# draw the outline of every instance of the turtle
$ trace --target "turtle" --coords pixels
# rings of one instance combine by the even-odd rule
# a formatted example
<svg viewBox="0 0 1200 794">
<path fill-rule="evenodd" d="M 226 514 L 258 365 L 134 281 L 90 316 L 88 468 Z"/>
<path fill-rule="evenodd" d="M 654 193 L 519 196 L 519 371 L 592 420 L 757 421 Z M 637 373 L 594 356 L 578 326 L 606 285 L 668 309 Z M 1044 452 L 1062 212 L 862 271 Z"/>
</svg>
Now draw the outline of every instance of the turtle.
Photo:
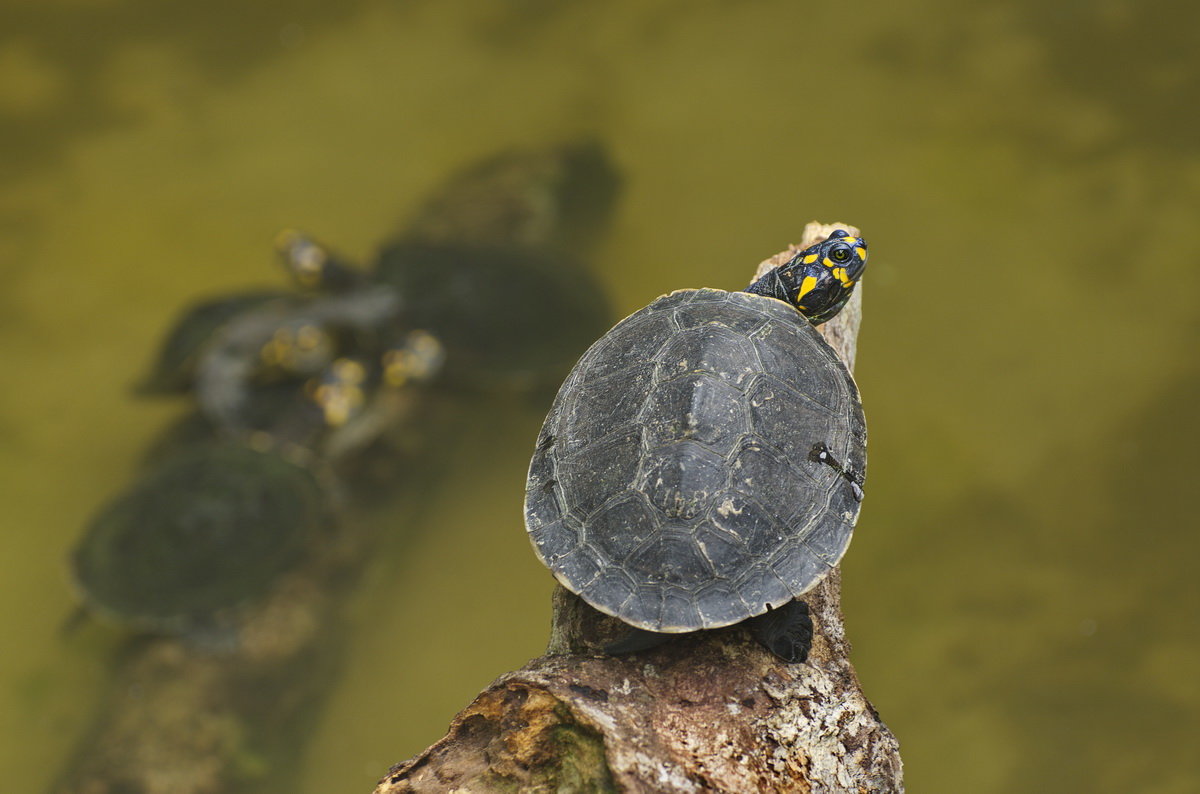
<svg viewBox="0 0 1200 794">
<path fill-rule="evenodd" d="M 491 377 L 519 381 L 544 365 L 558 368 L 554 382 L 593 335 L 547 333 L 561 315 L 537 309 L 548 297 L 585 327 L 601 331 L 609 321 L 597 302 L 601 292 L 568 254 L 592 243 L 611 215 L 617 174 L 601 148 L 594 145 L 513 152 L 490 158 L 448 182 L 394 241 L 385 245 L 371 267 L 358 267 L 294 230 L 279 233 L 275 246 L 294 286 L 211 297 L 186 310 L 166 339 L 142 391 L 157 394 L 190 394 L 195 407 L 154 442 L 135 481 L 91 521 L 72 556 L 72 570 L 87 603 L 104 613 L 154 629 L 195 631 L 237 604 L 258 598 L 296 558 L 316 528 L 334 522 L 330 503 L 341 483 L 333 477 L 410 415 L 411 387 L 439 378 L 445 360 L 465 378 L 485 385 Z"/>
<path fill-rule="evenodd" d="M 449 379 L 474 385 L 515 384 L 519 389 L 540 381 L 548 366 L 554 382 L 583 345 L 609 322 L 600 289 L 578 264 L 578 254 L 593 247 L 610 222 L 620 184 L 619 174 L 599 142 L 585 141 L 530 150 L 511 150 L 485 159 L 455 175 L 423 201 L 401 233 L 382 246 L 372 267 L 360 267 L 296 230 L 286 228 L 276 236 L 275 246 L 283 267 L 299 290 L 264 289 L 214 296 L 187 308 L 174 324 L 137 391 L 154 395 L 199 393 L 218 415 L 235 412 L 236 392 L 245 382 L 300 374 L 310 376 L 333 359 L 321 355 L 337 346 L 319 323 L 308 322 L 306 302 L 341 296 L 363 308 L 351 331 L 386 331 L 393 317 L 380 315 L 362 296 L 381 286 L 405 299 L 405 330 L 424 328 L 445 341 Z M 568 339 L 546 332 L 558 319 L 547 303 L 576 318 Z M 361 338 L 350 338 L 336 354 L 374 353 L 355 348 Z M 273 313 L 283 319 L 260 338 Z M 283 325 L 288 317 L 298 320 L 292 328 Z M 207 357 L 209 371 L 197 373 Z"/>
<path fill-rule="evenodd" d="M 838 564 L 849 543 L 864 493 L 866 465 L 866 427 L 858 389 L 849 371 L 813 325 L 831 319 L 845 304 L 866 266 L 867 246 L 863 239 L 839 229 L 824 241 L 803 250 L 738 293 L 709 288 L 680 290 L 662 297 L 618 323 L 587 350 L 563 383 L 541 429 L 529 470 L 524 510 L 526 527 L 535 552 L 562 585 L 596 609 L 631 626 L 626 636 L 606 648 L 611 654 L 639 650 L 678 634 L 748 622 L 754 634 L 770 650 L 789 663 L 807 659 L 813 625 L 802 597 Z"/>
<path fill-rule="evenodd" d="M 394 291 L 378 285 L 368 285 L 361 288 L 265 304 L 246 311 L 228 321 L 200 355 L 195 366 L 194 394 L 198 405 L 215 425 L 236 436 L 256 429 L 255 408 L 265 404 L 255 399 L 266 387 L 279 386 L 285 394 L 291 389 L 299 395 L 307 380 L 317 377 L 345 355 L 383 353 L 381 339 L 389 337 L 400 321 L 400 302 Z"/>
<path fill-rule="evenodd" d="M 134 390 L 140 395 L 185 394 L 194 386 L 196 365 L 204 350 L 227 323 L 242 314 L 268 303 L 286 300 L 290 294 L 276 288 L 239 292 L 202 299 L 185 309 L 176 320 L 162 342 L 153 362 Z"/>
<path fill-rule="evenodd" d="M 371 345 L 361 344 L 311 374 L 260 382 L 253 370 L 241 371 L 236 355 L 224 369 L 209 372 L 211 382 L 201 387 L 198 408 L 180 418 L 157 437 L 142 460 L 146 466 L 157 466 L 182 449 L 220 439 L 254 443 L 259 447 L 314 454 L 333 462 L 368 445 L 395 420 L 406 404 L 400 392 L 427 384 L 438 375 L 444 357 L 440 340 L 424 330 L 397 330 Z"/>
<path fill-rule="evenodd" d="M 305 384 L 304 393 L 309 405 L 315 405 L 320 411 L 320 429 L 310 446 L 329 461 L 339 461 L 351 453 L 361 452 L 386 433 L 387 429 L 407 413 L 403 392 L 427 384 L 439 374 L 444 357 L 442 344 L 435 336 L 419 328 L 401 334 L 385 345 L 382 354 L 341 357 Z"/>
<path fill-rule="evenodd" d="M 329 493 L 317 471 L 303 461 L 238 443 L 216 442 L 191 446 L 159 464 L 95 515 L 70 557 L 73 577 L 86 602 L 94 611 L 139 628 L 163 633 L 202 636 L 232 610 L 265 594 L 279 575 L 300 561 L 310 543 L 333 524 Z"/>
<path fill-rule="evenodd" d="M 157 396 L 186 394 L 195 387 L 199 362 L 229 324 L 250 313 L 269 306 L 278 313 L 294 312 L 306 299 L 293 291 L 268 287 L 217 295 L 196 301 L 181 312 L 164 338 L 148 370 L 134 389 L 138 395 Z M 335 260 L 327 261 L 321 249 L 306 245 L 308 241 L 290 229 L 279 233 L 276 243 L 285 266 L 296 285 L 306 292 L 324 291 L 335 292 L 362 284 L 359 273 Z M 298 322 L 293 328 L 283 328 L 271 349 L 264 348 L 262 365 L 287 364 L 288 358 L 305 352 L 312 359 L 313 349 L 328 344 L 327 340 Z M 270 361 L 271 353 L 281 358 L 278 362 Z"/>
<path fill-rule="evenodd" d="M 276 251 L 282 266 L 299 288 L 312 291 L 338 292 L 362 286 L 369 281 L 367 274 L 310 237 L 297 230 L 288 228 L 278 233 L 275 242 Z"/>
<path fill-rule="evenodd" d="M 303 289 L 329 292 L 373 284 L 395 290 L 402 304 L 401 315 L 409 327 L 423 329 L 437 338 L 446 349 L 441 381 L 477 391 L 530 391 L 555 385 L 586 344 L 612 322 L 602 289 L 582 261 L 609 225 L 620 186 L 619 175 L 606 152 L 595 140 L 536 149 L 507 151 L 481 161 L 453 176 L 423 202 L 400 232 L 383 243 L 370 264 L 358 265 L 295 229 L 281 232 L 276 243 L 284 268 Z"/>
<path fill-rule="evenodd" d="M 397 239 L 429 245 L 451 244 L 461 246 L 508 247 L 576 254 L 594 249 L 608 230 L 621 188 L 621 175 L 604 146 L 594 139 L 530 149 L 511 149 L 484 159 L 455 174 L 423 201 Z"/>
<path fill-rule="evenodd" d="M 374 360 L 365 356 L 336 358 L 301 385 L 279 382 L 245 389 L 238 416 L 241 433 L 232 433 L 199 410 L 182 418 L 153 446 L 140 479 L 93 518 L 72 556 L 73 574 L 86 603 L 100 613 L 148 630 L 182 635 L 200 645 L 228 645 L 234 608 L 262 596 L 302 555 L 319 530 L 334 527 L 338 485 L 332 464 L 370 443 L 395 416 L 387 396 L 435 376 L 441 360 L 440 343 L 424 331 L 408 331 L 391 340 Z"/>
<path fill-rule="evenodd" d="M 288 230 L 280 234 L 278 249 L 285 267 L 303 289 L 343 297 L 367 294 L 370 289 L 390 291 L 397 299 L 396 318 L 435 337 L 447 352 L 444 375 L 451 383 L 479 390 L 532 390 L 549 378 L 553 384 L 590 340 L 610 322 L 602 288 L 569 252 L 512 243 L 486 244 L 481 242 L 425 241 L 418 235 L 401 237 L 382 246 L 371 269 L 355 266 L 320 242 L 295 230 Z M 296 330 L 282 327 L 271 330 L 272 340 L 261 339 L 263 354 L 257 362 L 245 354 L 243 344 L 227 361 L 241 365 L 241 379 L 261 372 L 263 361 L 294 357 L 299 350 Z M 272 339 L 280 339 L 280 353 L 274 353 Z M 226 333 L 226 340 L 240 335 Z"/>
<path fill-rule="evenodd" d="M 376 267 L 376 278 L 409 298 L 403 311 L 406 321 L 435 335 L 446 347 L 445 377 L 449 383 L 478 391 L 533 391 L 545 385 L 547 393 L 588 343 L 612 321 L 602 288 L 584 268 L 576 266 L 569 254 L 540 249 L 503 246 L 432 244 L 402 240 L 383 248 Z"/>
</svg>

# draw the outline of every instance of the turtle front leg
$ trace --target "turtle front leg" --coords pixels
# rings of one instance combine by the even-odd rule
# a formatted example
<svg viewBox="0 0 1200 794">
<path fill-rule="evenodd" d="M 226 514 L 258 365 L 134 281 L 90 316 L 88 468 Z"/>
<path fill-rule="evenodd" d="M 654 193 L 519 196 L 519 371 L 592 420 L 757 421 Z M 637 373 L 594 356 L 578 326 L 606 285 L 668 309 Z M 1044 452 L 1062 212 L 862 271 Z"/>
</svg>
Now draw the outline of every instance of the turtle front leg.
<svg viewBox="0 0 1200 794">
<path fill-rule="evenodd" d="M 757 640 L 774 654 L 789 663 L 805 662 L 811 649 L 814 628 L 807 604 L 803 601 L 797 599 L 764 614 L 747 620 L 746 623 Z"/>
</svg>

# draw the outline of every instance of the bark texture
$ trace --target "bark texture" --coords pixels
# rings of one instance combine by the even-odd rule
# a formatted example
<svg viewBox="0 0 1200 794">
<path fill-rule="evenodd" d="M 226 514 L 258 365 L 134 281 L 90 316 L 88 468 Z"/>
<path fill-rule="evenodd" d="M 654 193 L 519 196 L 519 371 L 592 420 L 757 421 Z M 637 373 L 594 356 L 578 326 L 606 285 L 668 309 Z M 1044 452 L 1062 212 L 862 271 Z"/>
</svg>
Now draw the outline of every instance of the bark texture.
<svg viewBox="0 0 1200 794">
<path fill-rule="evenodd" d="M 766 651 L 740 627 L 682 635 L 655 649 L 620 657 L 602 655 L 598 649 L 625 631 L 622 623 L 599 613 L 559 586 L 554 593 L 551 637 L 546 653 L 517 671 L 503 675 L 454 718 L 445 737 L 417 756 L 395 766 L 379 784 L 374 794 L 458 791 L 618 791 L 643 792 L 756 791 L 835 792 L 902 792 L 903 785 L 898 743 L 864 695 L 850 660 L 840 606 L 840 572 L 836 569 L 805 597 L 815 624 L 813 648 L 806 664 L 786 664 Z M 861 287 L 840 315 L 820 329 L 852 371 L 861 310 Z M 852 226 L 811 223 L 801 242 L 761 264 L 760 273 L 840 228 L 858 234 Z"/>
</svg>

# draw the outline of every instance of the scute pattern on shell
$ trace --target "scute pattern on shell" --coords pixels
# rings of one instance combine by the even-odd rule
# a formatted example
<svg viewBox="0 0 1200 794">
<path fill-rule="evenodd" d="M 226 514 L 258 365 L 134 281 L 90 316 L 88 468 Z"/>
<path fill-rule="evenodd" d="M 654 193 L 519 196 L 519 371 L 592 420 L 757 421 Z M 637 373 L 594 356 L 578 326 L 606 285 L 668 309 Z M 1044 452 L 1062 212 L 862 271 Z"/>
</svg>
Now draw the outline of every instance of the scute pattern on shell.
<svg viewBox="0 0 1200 794">
<path fill-rule="evenodd" d="M 842 558 L 860 508 L 855 486 L 833 466 L 811 459 L 814 446 L 823 443 L 842 468 L 864 475 L 866 432 L 857 387 L 837 356 L 805 318 L 786 303 L 755 295 L 703 289 L 676 291 L 623 320 L 586 352 L 564 383 L 545 422 L 531 464 L 526 501 L 526 523 L 537 554 L 562 584 L 598 609 L 638 627 L 658 632 L 681 632 L 731 625 L 779 606 L 811 589 Z"/>
</svg>

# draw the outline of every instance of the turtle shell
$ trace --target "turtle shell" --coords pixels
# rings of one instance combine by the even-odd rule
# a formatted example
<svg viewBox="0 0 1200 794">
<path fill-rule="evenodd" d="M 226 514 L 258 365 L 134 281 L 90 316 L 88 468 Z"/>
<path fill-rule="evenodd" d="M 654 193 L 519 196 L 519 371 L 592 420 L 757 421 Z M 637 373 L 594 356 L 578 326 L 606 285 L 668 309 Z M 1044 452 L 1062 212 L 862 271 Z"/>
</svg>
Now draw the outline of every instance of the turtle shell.
<svg viewBox="0 0 1200 794">
<path fill-rule="evenodd" d="M 810 590 L 838 563 L 849 543 L 862 498 L 866 433 L 858 391 L 846 367 L 811 324 L 789 304 L 757 295 L 704 289 L 673 292 L 620 322 L 586 352 L 562 386 L 543 427 L 530 468 L 525 507 L 526 523 L 536 552 L 561 583 L 596 608 L 637 627 L 658 632 L 684 632 L 733 624 L 780 606 Z"/>
<path fill-rule="evenodd" d="M 225 325 L 238 316 L 271 301 L 286 297 L 287 293 L 276 290 L 262 290 L 217 297 L 202 301 L 188 308 L 178 319 L 162 343 L 156 359 L 149 372 L 136 389 L 142 394 L 183 394 L 193 386 L 197 361 Z"/>
<path fill-rule="evenodd" d="M 322 487 L 310 471 L 277 455 L 234 444 L 205 444 L 171 458 L 111 503 L 94 519 L 73 554 L 73 573 L 89 605 L 121 620 L 157 629 L 184 631 L 227 607 L 234 607 L 266 592 L 279 574 L 297 562 L 316 531 L 328 525 L 329 515 Z"/>
<path fill-rule="evenodd" d="M 533 249 L 493 246 L 437 245 L 401 241 L 383 249 L 376 269 L 377 280 L 396 289 L 406 300 L 403 316 L 410 327 L 425 329 L 438 338 L 446 348 L 446 375 L 450 380 L 474 386 L 524 388 L 554 385 L 583 348 L 612 322 L 602 290 L 593 277 L 567 257 Z"/>
</svg>

